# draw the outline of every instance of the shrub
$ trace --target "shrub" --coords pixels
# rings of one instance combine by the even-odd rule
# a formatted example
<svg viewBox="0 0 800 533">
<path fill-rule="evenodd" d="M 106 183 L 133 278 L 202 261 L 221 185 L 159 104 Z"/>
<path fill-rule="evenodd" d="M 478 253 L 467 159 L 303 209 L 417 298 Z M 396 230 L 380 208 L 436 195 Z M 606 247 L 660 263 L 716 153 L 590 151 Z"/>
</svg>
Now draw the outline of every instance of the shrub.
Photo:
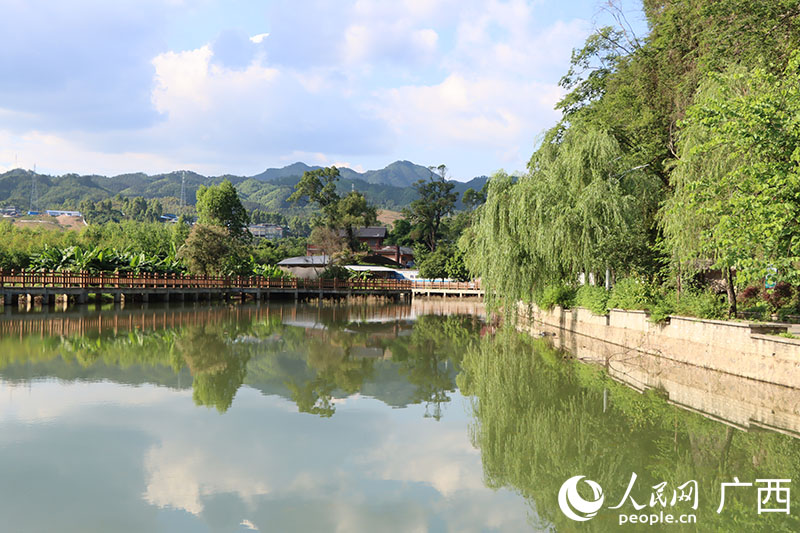
<svg viewBox="0 0 800 533">
<path fill-rule="evenodd" d="M 588 309 L 597 315 L 605 315 L 608 310 L 608 306 L 609 292 L 600 286 L 590 285 L 582 285 L 577 291 L 575 297 L 575 304 Z"/>
<path fill-rule="evenodd" d="M 775 313 L 782 307 L 786 305 L 791 301 L 794 291 L 790 284 L 783 282 L 778 282 L 774 288 L 766 290 L 762 295 L 762 297 L 769 307 L 771 312 Z"/>
<path fill-rule="evenodd" d="M 609 296 L 607 307 L 612 308 L 638 310 L 648 309 L 652 303 L 651 291 L 647 283 L 635 278 L 623 278 L 615 284 Z"/>
<path fill-rule="evenodd" d="M 352 271 L 349 270 L 343 266 L 339 265 L 330 265 L 318 276 L 322 279 L 335 279 L 346 280 L 351 278 Z"/>
<path fill-rule="evenodd" d="M 649 321 L 656 323 L 664 323 L 673 314 L 675 314 L 674 307 L 674 303 L 668 298 L 661 298 L 656 303 L 651 306 L 649 316 Z"/>
<path fill-rule="evenodd" d="M 749 286 L 741 291 L 739 295 L 739 301 L 745 301 L 752 300 L 758 296 L 760 292 L 760 288 L 755 286 Z"/>
<path fill-rule="evenodd" d="M 280 278 L 285 278 L 287 279 L 295 277 L 290 273 L 286 272 L 276 265 L 262 264 L 255 264 L 252 269 L 254 275 L 261 276 L 265 278 L 271 278 L 275 279 Z"/>
<path fill-rule="evenodd" d="M 536 299 L 536 302 L 539 308 L 549 310 L 557 305 L 563 308 L 568 308 L 573 305 L 575 297 L 575 289 L 566 285 L 561 284 L 546 287 Z"/>
<path fill-rule="evenodd" d="M 727 318 L 728 305 L 724 296 L 709 291 L 695 292 L 686 291 L 682 294 L 680 299 L 675 306 L 675 314 L 705 319 L 723 319 Z"/>
</svg>

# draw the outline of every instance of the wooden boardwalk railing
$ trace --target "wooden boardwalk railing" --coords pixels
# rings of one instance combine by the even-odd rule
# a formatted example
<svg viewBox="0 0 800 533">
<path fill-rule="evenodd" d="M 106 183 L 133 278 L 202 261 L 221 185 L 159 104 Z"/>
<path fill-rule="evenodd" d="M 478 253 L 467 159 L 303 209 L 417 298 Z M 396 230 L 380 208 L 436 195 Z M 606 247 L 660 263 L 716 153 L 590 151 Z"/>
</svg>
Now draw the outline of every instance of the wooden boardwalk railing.
<svg viewBox="0 0 800 533">
<path fill-rule="evenodd" d="M 480 284 L 476 282 L 440 282 L 387 279 L 349 280 L 328 279 L 268 278 L 257 276 L 190 276 L 179 274 L 146 274 L 66 272 L 0 271 L 0 289 L 48 288 L 57 289 L 87 289 L 99 292 L 105 289 L 113 290 L 182 289 L 209 289 L 213 290 L 240 289 L 276 289 L 382 291 L 480 291 Z"/>
</svg>

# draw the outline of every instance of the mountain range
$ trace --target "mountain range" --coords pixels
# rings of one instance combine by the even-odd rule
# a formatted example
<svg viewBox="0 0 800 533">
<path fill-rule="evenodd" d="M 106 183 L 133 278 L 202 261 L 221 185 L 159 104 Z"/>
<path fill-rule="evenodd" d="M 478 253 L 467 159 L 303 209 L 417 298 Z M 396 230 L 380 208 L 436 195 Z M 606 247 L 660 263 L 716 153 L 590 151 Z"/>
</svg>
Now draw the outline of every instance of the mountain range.
<svg viewBox="0 0 800 533">
<path fill-rule="evenodd" d="M 269 211 L 285 211 L 293 208 L 286 200 L 305 171 L 321 168 L 299 162 L 280 168 L 270 168 L 253 176 L 206 176 L 190 171 L 151 175 L 140 173 L 123 174 L 115 176 L 65 174 L 61 176 L 50 176 L 17 169 L 0 174 L 0 206 L 14 206 L 25 210 L 35 203 L 39 209 L 78 209 L 83 201 L 97 202 L 119 195 L 123 197 L 138 197 L 162 199 L 166 209 L 178 205 L 184 179 L 187 205 L 194 205 L 197 188 L 201 185 L 217 184 L 227 178 L 235 185 L 245 206 L 249 209 L 259 208 Z M 387 209 L 401 209 L 418 197 L 412 184 L 421 179 L 426 179 L 432 174 L 428 168 L 408 161 L 397 161 L 382 169 L 360 172 L 344 167 L 340 168 L 340 178 L 337 189 L 343 194 L 352 190 L 360 191 L 376 206 Z M 482 175 L 467 182 L 452 181 L 459 200 L 457 207 L 461 207 L 460 198 L 467 188 L 481 189 L 488 178 Z"/>
</svg>

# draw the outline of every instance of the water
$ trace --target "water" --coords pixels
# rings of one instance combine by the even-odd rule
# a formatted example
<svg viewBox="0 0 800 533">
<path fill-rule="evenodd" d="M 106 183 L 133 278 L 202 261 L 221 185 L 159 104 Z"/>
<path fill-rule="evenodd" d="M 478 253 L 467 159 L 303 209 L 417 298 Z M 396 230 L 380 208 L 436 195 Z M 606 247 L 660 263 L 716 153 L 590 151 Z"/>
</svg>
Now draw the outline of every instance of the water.
<svg viewBox="0 0 800 533">
<path fill-rule="evenodd" d="M 0 532 L 366 531 L 800 531 L 796 504 L 789 513 L 757 513 L 756 489 L 733 488 L 722 513 L 716 513 L 721 481 L 800 477 L 800 443 L 795 434 L 800 414 L 793 391 L 759 386 L 729 377 L 705 376 L 699 381 L 717 384 L 714 390 L 686 390 L 686 379 L 666 379 L 687 371 L 625 361 L 606 370 L 566 358 L 552 343 L 486 325 L 476 304 L 425 303 L 408 306 L 368 302 L 350 307 L 289 305 L 182 307 L 7 315 L 0 319 Z M 666 480 L 668 491 L 692 478 L 699 483 L 697 511 L 682 503 L 671 508 L 696 514 L 697 525 L 618 526 L 620 512 L 634 513 L 631 503 L 613 511 L 634 472 L 638 475 L 632 496 L 647 505 L 652 486 Z M 557 498 L 561 484 L 574 475 L 584 475 L 603 486 L 606 503 L 596 517 L 580 524 L 563 516 Z M 642 394 L 620 381 L 656 387 Z"/>
</svg>

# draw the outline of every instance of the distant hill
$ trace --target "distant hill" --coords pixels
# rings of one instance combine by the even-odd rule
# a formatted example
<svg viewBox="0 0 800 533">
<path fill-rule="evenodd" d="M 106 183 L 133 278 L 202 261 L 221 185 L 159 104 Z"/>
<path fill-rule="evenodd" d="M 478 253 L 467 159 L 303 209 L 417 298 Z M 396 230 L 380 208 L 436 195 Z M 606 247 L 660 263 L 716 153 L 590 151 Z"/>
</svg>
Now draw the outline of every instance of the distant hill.
<svg viewBox="0 0 800 533">
<path fill-rule="evenodd" d="M 376 185 L 388 185 L 396 187 L 408 187 L 420 179 L 428 178 L 431 174 L 428 168 L 408 161 L 397 161 L 380 170 L 371 170 L 361 173 L 346 167 L 339 168 L 342 179 L 359 180 Z M 297 162 L 282 168 L 270 168 L 252 177 L 260 181 L 273 181 L 281 178 L 300 177 L 305 171 L 323 168 L 319 166 L 310 166 L 301 162 Z"/>
<path fill-rule="evenodd" d="M 171 208 L 179 203 L 182 179 L 185 179 L 187 204 L 194 205 L 199 185 L 211 185 L 229 179 L 237 188 L 245 206 L 250 209 L 260 208 L 269 211 L 286 211 L 294 207 L 286 200 L 305 171 L 321 168 L 298 162 L 282 168 L 270 168 L 259 174 L 249 177 L 229 175 L 207 177 L 190 171 L 176 171 L 164 174 L 148 175 L 141 172 L 111 176 L 69 174 L 54 177 L 17 169 L 0 174 L 0 206 L 14 206 L 25 210 L 30 206 L 32 189 L 35 180 L 39 209 L 79 209 L 82 201 L 98 202 L 116 196 L 154 198 L 161 199 Z M 354 190 L 364 193 L 368 200 L 380 208 L 399 211 L 418 197 L 412 186 L 417 180 L 428 178 L 431 174 L 427 168 L 408 161 L 397 161 L 380 170 L 372 170 L 361 173 L 348 168 L 340 168 L 341 177 L 337 188 L 341 194 Z M 460 197 L 467 188 L 480 189 L 488 178 L 482 176 L 465 183 L 454 181 L 454 190 Z"/>
<path fill-rule="evenodd" d="M 285 167 L 279 168 L 270 168 L 259 174 L 252 176 L 252 178 L 261 181 L 271 181 L 278 178 L 291 177 L 298 177 L 302 176 L 304 172 L 321 168 L 320 166 L 310 166 L 301 162 L 297 162 Z"/>
</svg>

